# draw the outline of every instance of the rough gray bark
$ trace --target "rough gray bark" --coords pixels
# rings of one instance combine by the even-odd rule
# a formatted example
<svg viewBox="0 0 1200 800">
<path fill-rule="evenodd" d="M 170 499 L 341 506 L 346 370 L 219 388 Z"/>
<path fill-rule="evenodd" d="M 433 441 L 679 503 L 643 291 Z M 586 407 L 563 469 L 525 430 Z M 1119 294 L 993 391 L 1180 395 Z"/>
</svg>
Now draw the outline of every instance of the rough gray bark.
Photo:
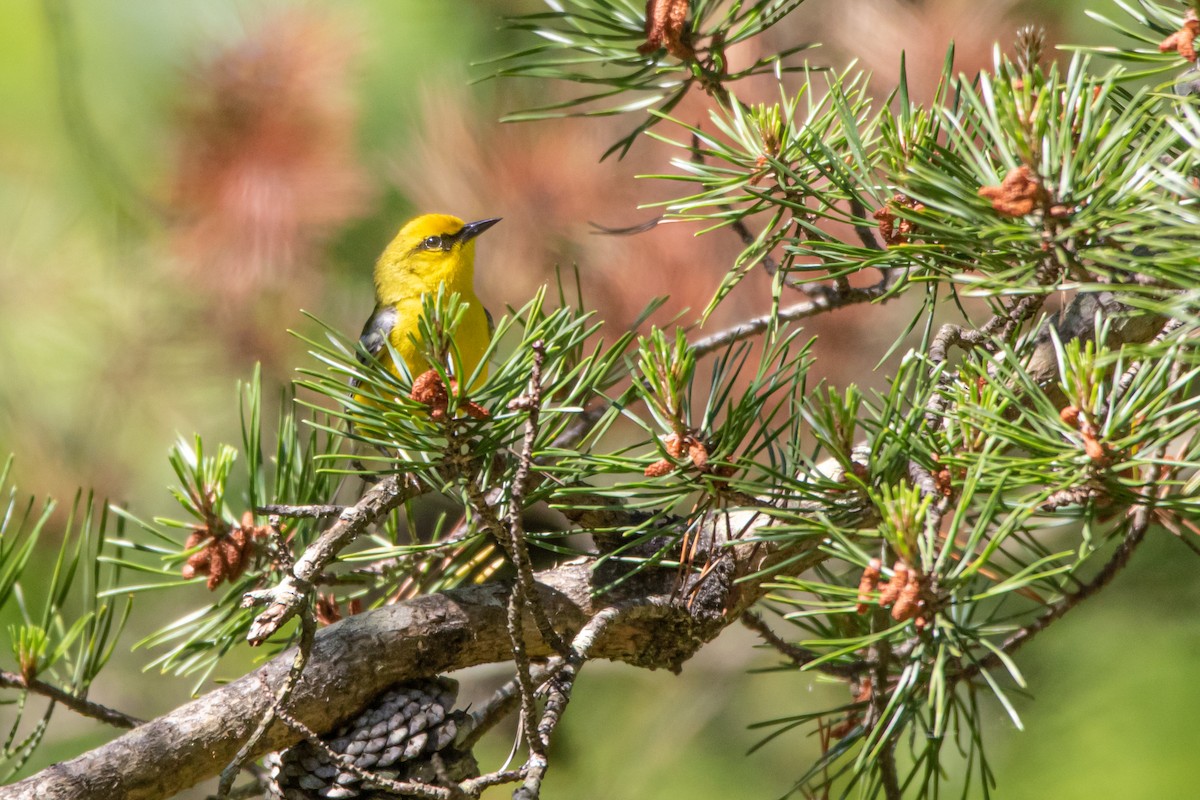
<svg viewBox="0 0 1200 800">
<path fill-rule="evenodd" d="M 1058 384 L 1059 374 L 1056 351 L 1051 333 L 1052 328 L 1062 343 L 1077 339 L 1085 342 L 1094 340 L 1097 314 L 1111 324 L 1108 340 L 1104 344 L 1114 348 L 1124 344 L 1143 344 L 1150 341 L 1160 332 L 1167 321 L 1165 317 L 1135 310 L 1122 303 L 1110 292 L 1081 292 L 1054 318 L 1048 319 L 1038 332 L 1033 353 L 1025 367 L 1054 405 L 1061 407 L 1068 401 Z"/>
</svg>

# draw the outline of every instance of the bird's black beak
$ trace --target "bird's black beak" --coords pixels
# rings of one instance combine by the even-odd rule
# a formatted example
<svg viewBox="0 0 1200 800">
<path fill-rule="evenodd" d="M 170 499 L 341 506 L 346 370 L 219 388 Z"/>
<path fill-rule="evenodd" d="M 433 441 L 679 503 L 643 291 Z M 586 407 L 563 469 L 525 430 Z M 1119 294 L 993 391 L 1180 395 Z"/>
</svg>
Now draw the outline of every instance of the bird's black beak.
<svg viewBox="0 0 1200 800">
<path fill-rule="evenodd" d="M 465 243 L 478 236 L 500 221 L 502 218 L 489 218 L 468 223 L 464 225 L 460 232 L 456 235 L 459 240 Z"/>
</svg>

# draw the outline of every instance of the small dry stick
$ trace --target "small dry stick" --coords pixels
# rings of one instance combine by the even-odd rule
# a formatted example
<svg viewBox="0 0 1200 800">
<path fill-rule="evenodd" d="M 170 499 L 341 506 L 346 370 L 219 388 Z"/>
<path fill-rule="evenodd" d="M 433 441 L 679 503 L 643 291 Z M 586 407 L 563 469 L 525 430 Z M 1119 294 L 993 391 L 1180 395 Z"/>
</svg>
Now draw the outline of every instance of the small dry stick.
<svg viewBox="0 0 1200 800">
<path fill-rule="evenodd" d="M 545 355 L 544 341 L 538 340 L 531 345 L 534 355 L 531 377 L 527 394 L 510 403 L 510 408 L 526 409 L 528 415 L 525 432 L 517 469 L 511 482 L 508 519 L 509 546 L 523 594 L 543 638 L 554 650 L 565 656 L 569 651 L 567 644 L 551 625 L 539 601 L 534 583 L 532 566 L 523 525 L 524 498 L 530 482 L 533 459 L 533 450 L 539 429 L 539 418 L 542 395 L 541 378 Z"/>
<path fill-rule="evenodd" d="M 510 713 L 520 700 L 520 685 L 515 677 L 499 687 L 485 703 L 470 713 L 471 720 L 467 732 L 458 745 L 460 750 L 469 750 L 492 728 Z M 540 684 L 552 677 L 560 670 L 566 661 L 560 657 L 554 657 L 539 671 L 536 664 L 531 667 L 531 675 L 534 682 Z"/>
<path fill-rule="evenodd" d="M 875 728 L 885 724 L 884 716 L 886 712 L 888 697 L 884 689 L 888 684 L 888 666 L 892 659 L 892 655 L 889 643 L 885 639 L 878 641 L 869 648 L 867 659 L 873 666 L 872 686 L 876 687 L 869 697 L 867 715 L 864 724 L 869 728 Z M 903 800 L 895 759 L 895 737 L 884 731 L 881 735 L 886 737 L 879 751 L 880 778 L 887 800 Z"/>
<path fill-rule="evenodd" d="M 1118 403 L 1133 383 L 1142 368 L 1144 362 L 1136 361 L 1127 368 L 1118 381 L 1108 405 L 1110 407 Z M 1181 319 L 1170 319 L 1153 339 L 1151 344 L 1158 344 L 1166 340 L 1176 331 L 1183 327 L 1184 323 Z"/>
<path fill-rule="evenodd" d="M 777 324 L 815 316 L 822 313 L 855 304 L 884 298 L 888 291 L 899 278 L 900 272 L 889 269 L 878 283 L 862 288 L 851 287 L 846 290 L 830 289 L 805 301 L 780 310 L 777 314 L 767 314 L 753 318 L 724 330 L 700 339 L 693 343 L 691 349 L 697 358 L 721 349 L 731 344 L 764 332 Z"/>
<path fill-rule="evenodd" d="M 316 629 L 316 621 L 306 597 L 302 607 L 299 611 L 301 618 L 301 634 L 291 668 L 270 705 L 264 713 L 256 729 L 239 750 L 233 760 L 221 771 L 217 794 L 218 798 L 227 798 L 232 788 L 233 783 L 242 767 L 249 759 L 251 754 L 265 735 L 275 718 L 277 709 L 285 705 L 298 684 L 307 663 L 312 647 Z"/>
<path fill-rule="evenodd" d="M 512 647 L 517 682 L 521 699 L 520 721 L 522 730 L 526 735 L 532 755 L 544 755 L 542 743 L 536 734 L 534 723 L 536 708 L 533 683 L 530 671 L 530 662 L 525 646 L 523 630 L 523 608 L 526 604 L 519 583 L 514 583 L 511 589 L 508 605 L 507 625 Z"/>
<path fill-rule="evenodd" d="M 340 505 L 319 504 L 307 505 L 268 504 L 255 509 L 257 513 L 267 515 L 275 515 L 290 518 L 321 518 L 340 515 L 346 510 L 346 506 Z"/>
<path fill-rule="evenodd" d="M 254 780 L 235 788 L 231 789 L 226 798 L 220 798 L 216 795 L 208 795 L 206 800 L 246 800 L 250 798 L 264 797 L 271 780 L 269 772 L 256 764 L 245 769 L 253 774 Z"/>
<path fill-rule="evenodd" d="M 742 614 L 740 620 L 744 626 L 757 633 L 769 645 L 797 665 L 802 667 L 820 658 L 820 654 L 805 648 L 788 643 L 778 636 L 759 615 L 747 611 Z M 868 665 L 860 660 L 847 664 L 824 663 L 814 668 L 824 673 L 847 679 L 856 678 L 866 670 Z"/>
<path fill-rule="evenodd" d="M 421 488 L 411 475 L 391 475 L 370 488 L 357 503 L 342 510 L 336 522 L 320 535 L 304 552 L 284 579 L 271 588 L 249 592 L 243 597 L 242 606 L 267 605 L 266 610 L 259 614 L 246 636 L 252 646 L 257 646 L 274 634 L 306 604 L 315 579 L 341 550 L 372 524 L 421 492 Z"/>
<path fill-rule="evenodd" d="M 634 606 L 611 606 L 600 611 L 588 621 L 572 641 L 570 652 L 560 670 L 547 681 L 547 703 L 536 730 L 529 737 L 531 744 L 531 754 L 525 766 L 524 784 L 513 793 L 514 800 L 537 800 L 548 765 L 544 750 L 549 747 L 550 738 L 565 712 L 577 674 L 587 659 L 588 654 L 603 631 L 624 613 Z M 535 738 L 539 741 L 543 748 L 541 752 L 533 751 L 532 742 Z"/>
<path fill-rule="evenodd" d="M 143 720 L 70 693 L 36 678 L 26 679 L 18 674 L 0 670 L 0 687 L 21 689 L 45 697 L 62 704 L 80 715 L 95 719 L 117 727 L 131 729 L 142 724 Z"/>
</svg>

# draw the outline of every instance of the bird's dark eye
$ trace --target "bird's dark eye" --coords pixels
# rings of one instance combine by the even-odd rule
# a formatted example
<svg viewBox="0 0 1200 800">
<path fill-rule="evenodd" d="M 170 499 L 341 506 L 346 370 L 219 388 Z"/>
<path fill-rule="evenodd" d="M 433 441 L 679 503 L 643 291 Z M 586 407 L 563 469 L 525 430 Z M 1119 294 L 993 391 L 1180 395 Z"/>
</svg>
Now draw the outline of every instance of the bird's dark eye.
<svg viewBox="0 0 1200 800">
<path fill-rule="evenodd" d="M 444 245 L 443 238 L 440 236 L 429 236 L 422 241 L 422 248 L 428 250 L 434 250 L 443 249 Z"/>
</svg>

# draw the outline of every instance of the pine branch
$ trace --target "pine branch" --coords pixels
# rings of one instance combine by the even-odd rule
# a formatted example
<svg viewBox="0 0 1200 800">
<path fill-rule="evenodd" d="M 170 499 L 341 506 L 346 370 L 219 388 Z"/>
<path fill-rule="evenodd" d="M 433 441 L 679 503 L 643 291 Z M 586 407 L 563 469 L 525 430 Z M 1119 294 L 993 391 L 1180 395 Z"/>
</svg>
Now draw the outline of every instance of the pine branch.
<svg viewBox="0 0 1200 800">
<path fill-rule="evenodd" d="M 757 614 L 747 611 L 741 615 L 741 621 L 744 626 L 755 632 L 769 645 L 798 666 L 803 667 L 820 658 L 820 653 L 786 642 Z M 830 675 L 851 680 L 861 675 L 869 666 L 866 662 L 858 661 L 847 664 L 826 663 L 818 665 L 815 669 Z"/>
<path fill-rule="evenodd" d="M 27 680 L 18 674 L 0 670 L 0 687 L 21 689 L 46 697 L 67 707 L 81 715 L 98 720 L 119 728 L 134 728 L 142 724 L 143 720 L 70 693 L 36 678 Z"/>
<path fill-rule="evenodd" d="M 781 309 L 776 313 L 762 315 L 695 341 L 692 345 L 692 349 L 697 358 L 707 355 L 734 343 L 763 333 L 774 326 L 814 316 L 851 305 L 883 299 L 902 275 L 897 271 L 887 271 L 878 283 L 863 288 L 837 287 L 829 288 L 806 301 Z"/>
<path fill-rule="evenodd" d="M 1115 552 L 1094 577 L 1075 591 L 1065 595 L 1050 606 L 1030 624 L 1023 627 L 1007 638 L 1000 647 L 1000 651 L 1007 655 L 1014 653 L 1055 622 L 1108 585 L 1129 562 L 1134 552 L 1144 540 L 1153 515 L 1152 508 L 1148 506 L 1138 506 L 1132 511 L 1125 536 Z M 964 667 L 955 678 L 959 680 L 970 680 L 983 671 L 1001 666 L 1003 662 L 999 654 L 992 652 Z"/>
<path fill-rule="evenodd" d="M 346 510 L 347 506 L 326 504 L 301 505 L 269 504 L 255 508 L 257 513 L 267 515 L 275 515 L 288 518 L 322 518 L 341 515 Z"/>
<path fill-rule="evenodd" d="M 290 573 L 276 587 L 247 593 L 242 603 L 243 607 L 258 605 L 269 606 L 256 619 L 246 637 L 252 645 L 259 645 L 276 632 L 299 611 L 313 588 L 313 582 L 338 553 L 371 525 L 408 500 L 418 495 L 421 490 L 414 479 L 407 475 L 391 475 L 371 487 L 357 503 L 342 510 L 336 523 L 324 532 L 297 560 Z"/>
<path fill-rule="evenodd" d="M 317 633 L 306 670 L 291 699 L 288 713 L 316 732 L 329 731 L 392 683 L 482 664 L 507 661 L 513 656 L 505 622 L 509 582 L 449 590 L 350 617 Z M 90 752 L 46 770 L 11 787 L 10 800 L 144 800 L 166 798 L 209 777 L 234 757 L 274 702 L 262 685 L 279 686 L 292 668 L 294 656 L 290 650 L 251 673 Z M 620 660 L 637 666 L 676 669 L 763 595 L 765 578 L 748 580 L 727 588 L 726 616 L 697 618 L 676 600 L 675 570 L 644 571 L 637 581 L 624 581 L 605 594 L 597 591 L 612 579 L 594 573 L 591 563 L 565 565 L 536 575 L 539 601 L 559 629 L 575 635 L 601 612 L 615 605 L 624 610 L 592 643 L 588 657 Z M 757 575 L 772 563 L 787 563 L 780 571 L 797 574 L 826 558 L 815 546 L 775 548 L 759 542 L 725 548 L 738 574 Z M 279 720 L 268 728 L 249 758 L 294 744 L 301 736 Z M 525 644 L 531 657 L 554 655 L 535 629 L 527 630 Z M 762 526 L 770 520 L 752 513 Z"/>
</svg>

